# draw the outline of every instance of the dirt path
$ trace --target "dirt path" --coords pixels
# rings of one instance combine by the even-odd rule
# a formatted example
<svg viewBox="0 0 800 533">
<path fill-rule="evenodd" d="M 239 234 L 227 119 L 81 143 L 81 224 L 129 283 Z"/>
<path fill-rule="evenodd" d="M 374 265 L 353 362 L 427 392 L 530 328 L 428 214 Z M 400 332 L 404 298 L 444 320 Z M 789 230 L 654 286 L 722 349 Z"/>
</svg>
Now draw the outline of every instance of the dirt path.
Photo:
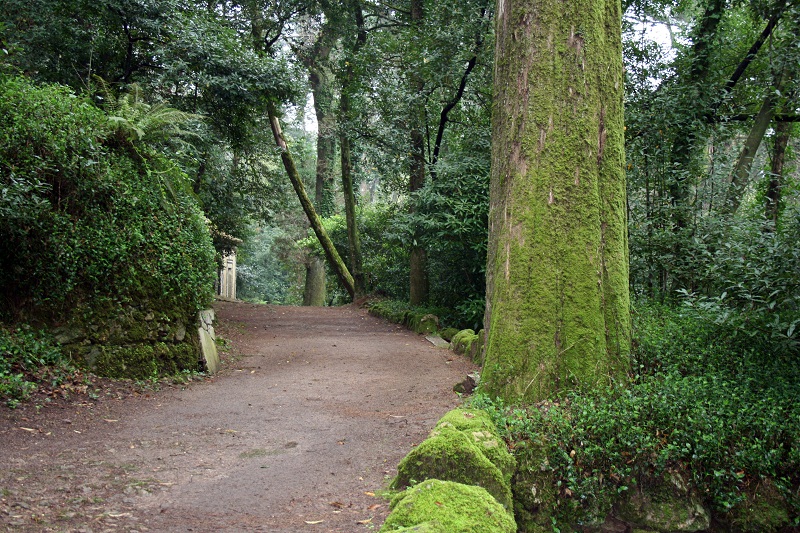
<svg viewBox="0 0 800 533">
<path fill-rule="evenodd" d="M 377 530 L 388 512 L 386 500 L 374 495 L 394 473 L 398 461 L 424 437 L 438 418 L 459 402 L 451 387 L 474 368 L 462 358 L 432 346 L 422 337 L 371 316 L 360 308 L 292 308 L 219 302 L 216 307 L 219 319 L 218 332 L 232 344 L 219 375 L 184 386 L 166 386 L 157 391 L 110 389 L 99 398 L 55 402 L 40 409 L 32 405 L 13 411 L 0 407 L 0 525 L 7 531 L 175 531 L 352 532 Z"/>
</svg>

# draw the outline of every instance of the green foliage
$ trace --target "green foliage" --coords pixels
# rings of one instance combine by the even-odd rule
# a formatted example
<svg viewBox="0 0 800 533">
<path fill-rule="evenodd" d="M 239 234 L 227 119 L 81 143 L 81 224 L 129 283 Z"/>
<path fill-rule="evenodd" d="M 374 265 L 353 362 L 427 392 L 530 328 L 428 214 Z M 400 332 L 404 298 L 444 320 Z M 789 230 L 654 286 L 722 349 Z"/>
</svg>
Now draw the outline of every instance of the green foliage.
<svg viewBox="0 0 800 533">
<path fill-rule="evenodd" d="M 794 495 L 800 483 L 800 372 L 792 359 L 753 351 L 745 351 L 718 326 L 661 306 L 641 305 L 636 313 L 635 330 L 636 348 L 634 354 L 637 373 L 627 386 L 577 394 L 525 408 L 506 406 L 477 394 L 471 405 L 489 410 L 502 434 L 511 441 L 521 464 L 529 464 L 525 456 L 535 448 L 532 443 L 544 442 L 547 449 L 547 467 L 553 474 L 557 484 L 556 512 L 563 520 L 588 522 L 605 516 L 616 496 L 646 477 L 659 477 L 668 472 L 686 477 L 710 505 L 723 515 L 740 503 L 749 489 L 769 477 L 791 507 L 791 517 L 800 517 L 800 503 Z"/>
<path fill-rule="evenodd" d="M 288 254 L 293 244 L 285 232 L 276 228 L 267 227 L 255 230 L 254 235 L 246 241 L 237 251 L 237 298 L 249 301 L 277 304 L 299 304 L 299 294 L 293 290 L 293 279 L 296 275 L 289 266 L 294 257 Z"/>
<path fill-rule="evenodd" d="M 96 304 L 150 301 L 191 315 L 209 303 L 215 266 L 207 226 L 193 198 L 170 185 L 186 183 L 186 178 L 174 163 L 140 145 L 135 150 L 104 144 L 109 134 L 105 115 L 66 89 L 54 86 L 38 87 L 19 77 L 0 82 L 0 162 L 2 190 L 0 205 L 3 222 L 0 229 L 0 295 L 5 301 L 4 311 L 7 319 L 12 312 L 34 311 L 52 316 L 79 303 L 91 301 Z"/>
<path fill-rule="evenodd" d="M 21 327 L 13 330 L 0 326 L 0 399 L 4 400 L 8 406 L 14 407 L 29 397 L 37 388 L 35 373 L 43 366 L 66 369 L 70 366 L 53 339 L 44 333 Z M 57 379 L 57 373 L 51 377 Z"/>
</svg>

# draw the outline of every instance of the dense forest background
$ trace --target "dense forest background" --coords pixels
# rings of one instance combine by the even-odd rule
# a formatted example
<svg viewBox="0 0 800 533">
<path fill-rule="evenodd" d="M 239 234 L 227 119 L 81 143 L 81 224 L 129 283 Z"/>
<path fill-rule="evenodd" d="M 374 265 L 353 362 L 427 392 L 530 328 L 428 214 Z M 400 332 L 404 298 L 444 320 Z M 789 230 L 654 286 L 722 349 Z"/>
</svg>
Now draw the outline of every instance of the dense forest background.
<svg viewBox="0 0 800 533">
<path fill-rule="evenodd" d="M 373 294 L 438 309 L 444 325 L 479 329 L 484 315 L 492 97 L 494 1 L 318 1 L 46 0 L 5 0 L 0 7 L 0 184 L 0 317 L 8 324 L 53 317 L 76 306 L 117 305 L 158 294 L 191 313 L 210 303 L 214 259 L 236 247 L 239 260 L 239 297 L 257 302 L 341 304 L 351 297 L 321 265 L 322 253 L 284 171 L 267 110 L 276 108 L 299 172 L 329 235 L 354 276 L 357 294 Z M 800 179 L 798 164 L 800 44 L 800 3 L 787 0 L 626 0 L 623 5 L 627 190 L 634 349 L 628 389 L 573 397 L 568 415 L 556 406 L 536 421 L 553 435 L 552 468 L 562 477 L 560 509 L 596 514 L 607 497 L 641 472 L 680 471 L 690 478 L 716 510 L 730 511 L 761 491 L 781 495 L 780 527 L 798 523 L 800 454 L 798 348 L 800 337 Z M 31 332 L 4 333 L 5 353 L 40 354 L 1 363 L 2 386 L 21 397 L 26 389 L 18 368 L 56 358 Z M 514 439 L 525 440 L 530 428 L 487 399 L 481 399 Z M 760 521 L 752 531 L 778 528 Z"/>
<path fill-rule="evenodd" d="M 415 3 L 393 6 L 378 2 L 115 2 L 101 6 L 86 2 L 11 2 L 4 3 L 1 26 L 5 75 L 22 74 L 39 82 L 64 84 L 106 112 L 116 126 L 128 128 L 136 140 L 169 158 L 187 176 L 185 185 L 210 222 L 218 253 L 238 245 L 242 298 L 279 303 L 301 303 L 307 266 L 320 251 L 306 235 L 306 224 L 281 167 L 267 119 L 266 101 L 278 102 L 284 111 L 294 157 L 342 256 L 362 264 L 364 291 L 407 299 L 413 250 L 422 249 L 427 285 L 419 302 L 456 309 L 455 322 L 478 327 L 483 314 L 493 41 L 493 2 Z M 624 28 L 631 279 L 633 294 L 649 301 L 684 301 L 750 336 L 756 329 L 784 350 L 796 346 L 797 220 L 796 116 L 797 102 L 797 6 L 790 2 L 719 2 L 625 2 Z M 355 197 L 360 253 L 349 250 L 342 179 L 342 142 L 346 143 L 347 172 Z M 325 302 L 342 303 L 347 297 L 331 276 Z M 166 124 L 169 134 L 149 132 Z M 158 117 L 165 108 L 183 112 Z"/>
</svg>

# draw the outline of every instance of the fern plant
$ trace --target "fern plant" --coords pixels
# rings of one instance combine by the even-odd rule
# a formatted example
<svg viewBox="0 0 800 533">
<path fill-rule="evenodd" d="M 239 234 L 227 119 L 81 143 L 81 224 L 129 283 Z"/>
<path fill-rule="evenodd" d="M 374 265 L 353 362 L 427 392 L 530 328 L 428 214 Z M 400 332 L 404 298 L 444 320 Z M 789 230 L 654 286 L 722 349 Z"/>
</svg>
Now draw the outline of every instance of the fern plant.
<svg viewBox="0 0 800 533">
<path fill-rule="evenodd" d="M 186 112 L 170 107 L 163 102 L 149 104 L 144 99 L 141 87 L 137 84 L 132 84 L 125 93 L 116 96 L 106 81 L 96 77 L 100 85 L 111 133 L 119 142 L 133 144 L 143 143 L 157 145 L 166 142 L 185 142 L 185 138 L 198 137 L 197 133 L 187 130 L 185 126 L 203 120 L 201 115 Z"/>
</svg>

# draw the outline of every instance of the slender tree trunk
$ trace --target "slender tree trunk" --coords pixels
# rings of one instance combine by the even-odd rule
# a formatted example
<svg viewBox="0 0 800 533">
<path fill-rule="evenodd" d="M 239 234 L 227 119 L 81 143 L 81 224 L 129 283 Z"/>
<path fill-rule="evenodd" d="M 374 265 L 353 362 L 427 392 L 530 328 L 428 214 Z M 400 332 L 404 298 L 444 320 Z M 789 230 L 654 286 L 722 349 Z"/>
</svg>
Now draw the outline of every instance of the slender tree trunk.
<svg viewBox="0 0 800 533">
<path fill-rule="evenodd" d="M 321 221 L 315 210 L 313 205 L 307 194 L 283 136 L 277 116 L 277 111 L 274 103 L 270 101 L 267 105 L 267 110 L 271 128 L 277 145 L 280 151 L 282 162 L 305 213 L 323 249 L 329 264 L 344 288 L 346 289 L 352 299 L 355 293 L 353 278 L 322 225 Z"/>
<path fill-rule="evenodd" d="M 781 200 L 781 192 L 783 184 L 783 178 L 785 154 L 790 137 L 792 124 L 785 121 L 777 122 L 771 160 L 770 177 L 767 188 L 765 202 L 765 217 L 776 225 L 779 217 Z"/>
<path fill-rule="evenodd" d="M 333 161 L 335 153 L 335 138 L 336 122 L 333 110 L 333 76 L 327 64 L 331 49 L 330 38 L 327 27 L 324 27 L 318 39 L 311 56 L 307 59 L 306 64 L 309 70 L 309 81 L 314 101 L 314 108 L 318 126 L 315 195 L 314 203 L 319 215 L 325 218 L 333 213 L 332 188 L 333 182 Z M 326 274 L 323 260 L 311 255 L 306 266 L 306 278 L 303 301 L 303 305 L 312 306 L 324 306 L 326 298 Z"/>
<path fill-rule="evenodd" d="M 342 84 L 339 112 L 341 117 L 340 136 L 341 175 L 348 237 L 349 266 L 354 279 L 355 291 L 355 298 L 365 295 L 365 282 L 363 273 L 360 240 L 357 224 L 356 213 L 356 199 L 352 173 L 351 146 L 348 126 L 352 118 L 350 95 L 355 78 L 355 72 L 352 61 L 347 63 Z M 351 8 L 356 22 L 357 34 L 352 52 L 355 56 L 366 41 L 366 34 L 361 6 L 359 0 L 352 1 Z"/>
<path fill-rule="evenodd" d="M 497 0 L 492 159 L 487 272 L 486 347 L 482 385 L 488 393 L 513 401 L 537 401 L 567 390 L 608 382 L 627 371 L 630 345 L 630 326 L 623 131 L 623 80 L 621 38 L 621 10 L 619 0 L 597 0 L 593 2 L 544 0 L 534 3 L 523 0 Z"/>
<path fill-rule="evenodd" d="M 775 94 L 770 91 L 757 115 L 734 168 L 723 208 L 727 212 L 732 214 L 737 211 L 741 202 L 743 192 L 749 181 L 753 162 L 769 125 L 772 121 L 774 114 Z"/>
<path fill-rule="evenodd" d="M 342 184 L 344 197 L 349 249 L 349 262 L 354 281 L 355 294 L 354 298 L 359 298 L 365 294 L 365 288 L 361 254 L 360 239 L 357 227 L 355 194 L 352 176 L 352 166 L 350 148 L 350 139 L 346 133 L 342 132 L 340 140 Z M 343 92 L 340 105 L 344 106 L 346 98 Z"/>
<path fill-rule="evenodd" d="M 426 172 L 425 167 L 424 140 L 425 116 L 425 105 L 422 95 L 424 81 L 412 68 L 409 77 L 413 96 L 410 106 L 410 119 L 411 129 L 410 133 L 411 149 L 409 192 L 413 193 L 424 186 Z M 429 292 L 429 282 L 427 272 L 427 252 L 419 243 L 422 235 L 416 234 L 410 252 L 410 305 L 420 305 L 427 301 Z M 424 16 L 422 0 L 411 0 L 411 20 L 413 31 L 419 31 Z"/>
</svg>

